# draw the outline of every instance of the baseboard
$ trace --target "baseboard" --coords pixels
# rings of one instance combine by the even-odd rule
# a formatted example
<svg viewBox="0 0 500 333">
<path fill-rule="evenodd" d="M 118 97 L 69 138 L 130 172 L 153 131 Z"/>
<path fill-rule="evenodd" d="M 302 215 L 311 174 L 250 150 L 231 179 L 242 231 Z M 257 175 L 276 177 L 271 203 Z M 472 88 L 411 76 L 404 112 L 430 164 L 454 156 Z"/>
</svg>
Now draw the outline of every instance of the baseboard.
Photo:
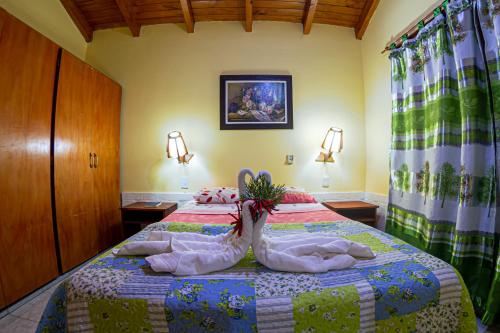
<svg viewBox="0 0 500 333">
<path fill-rule="evenodd" d="M 342 201 L 363 200 L 364 198 L 364 192 L 312 192 L 311 194 L 315 197 L 317 201 L 321 202 L 328 201 Z"/>
<path fill-rule="evenodd" d="M 142 201 L 149 202 L 159 201 L 166 202 L 176 202 L 181 205 L 188 201 L 193 199 L 194 193 L 188 192 L 122 192 L 122 206 L 125 206 L 134 202 Z"/>
<path fill-rule="evenodd" d="M 377 229 L 381 230 L 385 230 L 385 222 L 387 202 L 387 196 L 369 192 L 317 192 L 311 193 L 319 202 L 330 201 L 339 201 L 362 200 L 378 205 L 379 207 L 377 211 Z M 193 198 L 194 192 L 122 192 L 122 206 L 125 206 L 134 202 L 141 201 L 151 202 L 153 201 L 176 202 L 181 206 Z"/>
</svg>

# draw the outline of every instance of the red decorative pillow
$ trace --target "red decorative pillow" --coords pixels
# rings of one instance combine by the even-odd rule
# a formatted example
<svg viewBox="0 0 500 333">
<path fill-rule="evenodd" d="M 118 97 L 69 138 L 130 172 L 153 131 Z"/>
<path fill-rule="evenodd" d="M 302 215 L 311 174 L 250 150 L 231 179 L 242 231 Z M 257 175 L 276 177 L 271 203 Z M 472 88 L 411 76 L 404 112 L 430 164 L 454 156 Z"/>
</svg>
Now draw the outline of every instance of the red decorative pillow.
<svg viewBox="0 0 500 333">
<path fill-rule="evenodd" d="M 193 196 L 197 203 L 204 204 L 232 204 L 238 202 L 239 200 L 238 190 L 234 188 L 220 187 L 214 188 L 205 188 L 199 191 L 199 192 Z"/>
<path fill-rule="evenodd" d="M 306 203 L 317 203 L 317 202 L 313 196 L 309 194 L 304 191 L 300 191 L 295 189 L 287 189 L 287 190 L 282 200 L 281 204 L 285 204 Z"/>
</svg>

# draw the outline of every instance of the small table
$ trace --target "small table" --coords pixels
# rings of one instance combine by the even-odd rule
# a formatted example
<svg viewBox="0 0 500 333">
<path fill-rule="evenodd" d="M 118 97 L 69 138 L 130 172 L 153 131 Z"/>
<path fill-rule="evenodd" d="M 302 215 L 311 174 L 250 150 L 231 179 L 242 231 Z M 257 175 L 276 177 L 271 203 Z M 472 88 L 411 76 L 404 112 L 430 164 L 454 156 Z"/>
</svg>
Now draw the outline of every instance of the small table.
<svg viewBox="0 0 500 333">
<path fill-rule="evenodd" d="M 338 202 L 323 202 L 322 204 L 326 207 L 333 211 L 350 219 L 358 221 L 373 227 L 377 226 L 376 225 L 376 211 L 379 206 L 361 201 L 340 201 Z"/>
<path fill-rule="evenodd" d="M 122 218 L 122 222 L 125 236 L 129 237 L 142 229 L 149 224 L 159 221 L 173 212 L 177 209 L 177 203 L 167 202 L 163 202 L 158 206 L 151 206 L 144 202 L 136 202 L 121 208 Z"/>
</svg>

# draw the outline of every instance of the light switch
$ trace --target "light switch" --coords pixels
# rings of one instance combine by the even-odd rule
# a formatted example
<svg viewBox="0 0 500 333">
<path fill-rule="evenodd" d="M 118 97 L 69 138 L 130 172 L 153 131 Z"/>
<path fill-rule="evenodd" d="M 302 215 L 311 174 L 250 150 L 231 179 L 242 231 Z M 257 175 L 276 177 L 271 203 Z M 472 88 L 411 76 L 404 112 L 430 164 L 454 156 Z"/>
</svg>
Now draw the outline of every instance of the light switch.
<svg viewBox="0 0 500 333">
<path fill-rule="evenodd" d="M 286 162 L 284 162 L 288 165 L 292 165 L 294 161 L 294 155 L 286 155 Z"/>
<path fill-rule="evenodd" d="M 322 179 L 322 187 L 325 188 L 329 188 L 330 186 L 330 177 L 328 175 L 324 175 Z"/>
</svg>

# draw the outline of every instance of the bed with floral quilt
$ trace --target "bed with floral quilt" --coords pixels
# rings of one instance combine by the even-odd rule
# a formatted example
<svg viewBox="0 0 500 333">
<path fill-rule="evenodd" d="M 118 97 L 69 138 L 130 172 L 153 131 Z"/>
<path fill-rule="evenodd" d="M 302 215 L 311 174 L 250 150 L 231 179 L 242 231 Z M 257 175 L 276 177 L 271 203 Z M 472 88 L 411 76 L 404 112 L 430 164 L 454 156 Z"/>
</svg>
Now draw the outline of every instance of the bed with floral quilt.
<svg viewBox="0 0 500 333">
<path fill-rule="evenodd" d="M 360 260 L 353 268 L 318 274 L 287 273 L 269 270 L 256 262 L 250 250 L 245 258 L 232 268 L 207 275 L 181 277 L 153 272 L 143 257 L 115 257 L 109 250 L 62 282 L 50 299 L 39 323 L 37 332 L 460 332 L 476 332 L 476 321 L 468 292 L 460 276 L 452 266 L 381 231 L 348 219 L 328 210 L 319 204 L 278 205 L 279 211 L 269 218 L 264 232 L 272 237 L 297 233 L 328 233 L 369 245 L 377 255 L 374 259 Z M 162 221 L 151 225 L 124 242 L 146 239 L 151 230 L 187 231 L 213 235 L 229 231 L 232 218 L 227 214 L 237 208 L 233 205 L 201 205 L 190 203 Z"/>
</svg>

